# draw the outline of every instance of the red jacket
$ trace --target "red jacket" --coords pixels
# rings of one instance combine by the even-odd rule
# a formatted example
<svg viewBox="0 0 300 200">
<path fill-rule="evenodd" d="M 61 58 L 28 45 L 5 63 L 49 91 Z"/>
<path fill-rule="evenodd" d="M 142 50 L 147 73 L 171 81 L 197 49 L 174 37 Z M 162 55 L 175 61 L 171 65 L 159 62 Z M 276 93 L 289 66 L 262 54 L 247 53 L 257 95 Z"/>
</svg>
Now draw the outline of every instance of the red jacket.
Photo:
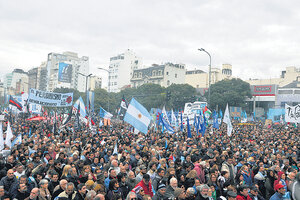
<svg viewBox="0 0 300 200">
<path fill-rule="evenodd" d="M 151 195 L 149 196 L 153 197 L 153 194 L 151 182 L 149 182 L 148 186 L 145 184 L 143 180 L 142 180 L 134 187 L 133 192 L 136 187 L 141 186 L 143 188 L 145 195 Z"/>
<path fill-rule="evenodd" d="M 251 200 L 250 196 L 249 195 L 246 197 L 242 195 L 237 195 L 236 200 Z"/>
</svg>

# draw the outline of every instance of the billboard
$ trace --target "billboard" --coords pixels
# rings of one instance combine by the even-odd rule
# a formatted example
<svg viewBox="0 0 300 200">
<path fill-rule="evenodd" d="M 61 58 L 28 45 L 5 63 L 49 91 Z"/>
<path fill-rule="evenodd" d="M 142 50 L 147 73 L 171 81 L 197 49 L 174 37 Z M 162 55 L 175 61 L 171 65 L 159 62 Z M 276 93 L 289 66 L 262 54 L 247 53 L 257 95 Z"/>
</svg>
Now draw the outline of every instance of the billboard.
<svg viewBox="0 0 300 200">
<path fill-rule="evenodd" d="M 251 88 L 251 92 L 253 96 L 275 96 L 276 91 L 276 87 L 278 86 L 274 85 L 252 85 L 250 86 Z"/>
<path fill-rule="evenodd" d="M 63 63 L 59 63 L 58 80 L 59 82 L 70 83 L 71 83 L 72 75 L 72 66 L 71 64 Z"/>
</svg>

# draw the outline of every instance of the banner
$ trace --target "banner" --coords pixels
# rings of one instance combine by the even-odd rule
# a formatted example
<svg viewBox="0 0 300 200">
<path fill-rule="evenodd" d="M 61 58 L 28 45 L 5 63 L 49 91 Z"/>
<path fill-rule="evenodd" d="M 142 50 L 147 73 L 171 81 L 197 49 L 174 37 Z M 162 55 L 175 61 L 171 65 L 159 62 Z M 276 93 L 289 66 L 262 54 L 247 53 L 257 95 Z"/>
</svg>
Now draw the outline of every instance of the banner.
<svg viewBox="0 0 300 200">
<path fill-rule="evenodd" d="M 300 104 L 296 105 L 297 106 L 290 106 L 286 104 L 285 105 L 285 122 L 300 123 Z"/>
<path fill-rule="evenodd" d="M 63 63 L 59 63 L 58 80 L 58 81 L 67 83 L 71 83 L 72 77 L 72 66 L 71 64 Z"/>
<path fill-rule="evenodd" d="M 39 104 L 48 107 L 59 107 L 72 106 L 73 98 L 73 93 L 57 93 L 44 91 L 38 90 L 31 88 L 29 93 L 28 102 L 31 103 Z"/>
</svg>

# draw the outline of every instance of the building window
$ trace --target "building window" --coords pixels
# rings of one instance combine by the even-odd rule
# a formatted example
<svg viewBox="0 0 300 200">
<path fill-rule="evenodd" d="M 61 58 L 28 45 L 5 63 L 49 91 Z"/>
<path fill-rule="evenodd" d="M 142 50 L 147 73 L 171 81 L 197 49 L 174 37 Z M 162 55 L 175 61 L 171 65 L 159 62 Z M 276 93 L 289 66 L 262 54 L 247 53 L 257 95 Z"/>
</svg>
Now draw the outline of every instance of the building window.
<svg viewBox="0 0 300 200">
<path fill-rule="evenodd" d="M 175 74 L 175 78 L 177 78 L 177 74 Z"/>
<path fill-rule="evenodd" d="M 154 71 L 156 70 L 152 71 L 152 76 L 156 76 L 156 71 Z"/>
<path fill-rule="evenodd" d="M 158 76 L 161 76 L 161 70 L 158 71 Z"/>
<path fill-rule="evenodd" d="M 138 77 L 137 76 L 137 73 L 134 73 L 134 78 Z"/>
<path fill-rule="evenodd" d="M 166 75 L 169 75 L 169 72 L 166 72 Z"/>
<path fill-rule="evenodd" d="M 142 77 L 142 73 L 140 71 L 139 73 L 139 77 Z"/>
<path fill-rule="evenodd" d="M 168 79 L 167 83 L 168 87 L 170 85 L 170 81 Z"/>
</svg>

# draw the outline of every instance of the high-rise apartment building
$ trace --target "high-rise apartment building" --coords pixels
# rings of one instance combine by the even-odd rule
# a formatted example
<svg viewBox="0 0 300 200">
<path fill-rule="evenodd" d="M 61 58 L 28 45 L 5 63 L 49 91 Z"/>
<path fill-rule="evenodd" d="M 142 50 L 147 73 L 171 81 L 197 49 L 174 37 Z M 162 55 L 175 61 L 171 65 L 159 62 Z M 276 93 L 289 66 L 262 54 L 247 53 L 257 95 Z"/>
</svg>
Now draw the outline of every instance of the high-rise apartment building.
<svg viewBox="0 0 300 200">
<path fill-rule="evenodd" d="M 86 87 L 86 77 L 78 73 L 86 75 L 90 74 L 89 73 L 89 58 L 86 56 L 78 57 L 78 54 L 73 52 L 64 52 L 63 54 L 53 53 L 48 53 L 47 66 L 47 90 L 52 91 L 56 88 L 64 87 L 68 88 L 72 88 L 76 89 L 81 92 L 84 92 Z"/>
<path fill-rule="evenodd" d="M 12 73 L 9 73 L 5 75 L 4 80 L 4 87 L 7 92 L 7 94 L 11 95 L 15 95 L 15 94 L 28 91 L 28 73 L 21 69 L 14 69 Z"/>
<path fill-rule="evenodd" d="M 118 92 L 123 88 L 130 86 L 130 80 L 132 76 L 133 70 L 139 69 L 142 64 L 141 59 L 136 56 L 134 52 L 128 49 L 123 53 L 116 56 L 110 58 L 109 72 L 108 83 L 108 91 L 111 92 Z"/>
</svg>

